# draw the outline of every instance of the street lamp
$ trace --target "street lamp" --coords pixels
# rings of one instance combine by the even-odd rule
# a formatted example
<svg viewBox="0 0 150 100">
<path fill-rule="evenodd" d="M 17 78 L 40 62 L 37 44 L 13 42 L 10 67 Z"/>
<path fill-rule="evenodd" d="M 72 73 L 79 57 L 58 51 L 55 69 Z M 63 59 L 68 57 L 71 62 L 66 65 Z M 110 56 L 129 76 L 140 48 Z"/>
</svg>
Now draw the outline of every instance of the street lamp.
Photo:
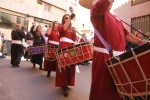
<svg viewBox="0 0 150 100">
<path fill-rule="evenodd" d="M 26 14 L 26 21 L 29 22 L 29 19 L 30 15 L 28 14 Z"/>
<path fill-rule="evenodd" d="M 28 28 L 29 18 L 30 16 L 27 12 L 26 17 L 27 26 L 27 30 L 28 32 Z"/>
</svg>

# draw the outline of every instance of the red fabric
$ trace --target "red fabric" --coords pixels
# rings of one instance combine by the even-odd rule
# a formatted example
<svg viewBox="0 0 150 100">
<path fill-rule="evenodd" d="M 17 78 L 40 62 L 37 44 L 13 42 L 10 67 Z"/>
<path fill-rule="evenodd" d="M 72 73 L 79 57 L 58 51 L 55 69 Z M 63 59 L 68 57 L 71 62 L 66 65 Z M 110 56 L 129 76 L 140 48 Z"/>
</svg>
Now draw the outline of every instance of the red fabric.
<svg viewBox="0 0 150 100">
<path fill-rule="evenodd" d="M 58 68 L 57 66 L 56 68 L 56 84 L 54 84 L 58 87 L 62 87 L 70 85 L 70 86 L 74 86 L 75 82 L 75 67 L 66 68 L 65 70 L 60 73 L 59 69 Z M 69 27 L 65 30 L 63 29 L 63 25 L 60 25 L 58 29 L 58 30 L 60 34 L 60 38 L 62 37 L 66 37 L 74 41 L 76 40 L 76 33 Z M 74 45 L 73 43 L 64 42 L 60 42 L 60 49 L 61 49 Z"/>
<path fill-rule="evenodd" d="M 58 42 L 59 42 L 59 38 L 60 40 L 59 36 L 60 38 L 59 33 L 57 30 L 52 30 L 49 36 L 46 32 L 45 36 L 48 37 L 48 40 L 52 40 Z"/>
<path fill-rule="evenodd" d="M 98 2 L 94 5 L 92 6 L 91 11 L 91 21 L 93 25 L 101 34 L 106 41 L 111 45 L 113 50 L 122 51 L 124 51 L 125 47 L 125 37 L 128 33 L 126 29 L 124 29 L 124 28 L 121 21 L 117 19 L 111 14 L 107 11 L 107 7 L 108 8 L 110 4 L 108 0 L 98 0 Z M 89 100 L 122 100 L 119 95 L 117 91 L 116 87 L 111 76 L 107 67 L 105 61 L 109 59 L 111 57 L 107 54 L 102 53 L 95 51 L 94 52 L 93 56 L 92 71 L 92 78 L 90 95 Z M 95 34 L 94 41 L 94 46 L 104 48 L 103 44 L 100 41 L 96 35 Z"/>
<path fill-rule="evenodd" d="M 50 61 L 45 58 L 44 61 L 44 71 L 56 71 L 57 60 L 56 62 L 56 60 L 54 61 Z M 58 42 L 59 42 L 59 34 L 57 30 L 52 30 L 49 36 L 46 32 L 45 36 L 48 37 L 48 40 L 52 40 Z M 54 45 L 55 47 L 55 44 L 47 43 L 47 45 Z"/>
<path fill-rule="evenodd" d="M 81 43 L 82 42 L 86 42 L 82 37 L 79 42 Z"/>
</svg>

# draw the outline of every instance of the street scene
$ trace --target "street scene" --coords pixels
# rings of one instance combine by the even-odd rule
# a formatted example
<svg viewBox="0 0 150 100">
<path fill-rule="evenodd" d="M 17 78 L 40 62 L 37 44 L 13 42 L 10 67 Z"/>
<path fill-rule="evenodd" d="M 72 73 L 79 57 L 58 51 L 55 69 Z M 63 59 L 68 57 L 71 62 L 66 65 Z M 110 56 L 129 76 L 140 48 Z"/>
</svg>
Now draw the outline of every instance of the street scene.
<svg viewBox="0 0 150 100">
<path fill-rule="evenodd" d="M 0 0 L 0 100 L 150 100 L 150 71 L 149 67 L 150 51 L 150 0 Z"/>
</svg>

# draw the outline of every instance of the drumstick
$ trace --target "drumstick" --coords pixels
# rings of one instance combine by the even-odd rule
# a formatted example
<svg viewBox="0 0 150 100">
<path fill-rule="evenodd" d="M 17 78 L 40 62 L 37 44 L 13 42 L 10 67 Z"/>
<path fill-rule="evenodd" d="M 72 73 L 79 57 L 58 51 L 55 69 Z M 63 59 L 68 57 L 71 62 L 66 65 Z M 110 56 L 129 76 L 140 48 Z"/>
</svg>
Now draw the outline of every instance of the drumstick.
<svg viewBox="0 0 150 100">
<path fill-rule="evenodd" d="M 82 35 L 82 34 L 78 32 L 78 31 L 74 29 L 81 37 Z"/>
</svg>

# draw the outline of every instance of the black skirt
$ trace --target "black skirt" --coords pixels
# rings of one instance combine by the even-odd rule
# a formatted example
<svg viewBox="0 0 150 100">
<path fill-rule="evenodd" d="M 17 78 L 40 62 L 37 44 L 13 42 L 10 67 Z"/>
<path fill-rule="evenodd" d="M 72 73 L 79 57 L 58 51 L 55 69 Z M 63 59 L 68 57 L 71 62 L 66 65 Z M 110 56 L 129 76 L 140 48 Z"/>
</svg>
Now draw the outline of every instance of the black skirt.
<svg viewBox="0 0 150 100">
<path fill-rule="evenodd" d="M 11 63 L 12 65 L 16 65 L 20 64 L 21 58 L 23 55 L 24 54 L 23 47 L 21 44 L 12 44 L 11 47 Z"/>
<path fill-rule="evenodd" d="M 42 65 L 43 61 L 43 54 L 35 54 L 33 55 L 32 55 L 31 59 L 31 63 L 33 63 L 37 64 Z"/>
</svg>

